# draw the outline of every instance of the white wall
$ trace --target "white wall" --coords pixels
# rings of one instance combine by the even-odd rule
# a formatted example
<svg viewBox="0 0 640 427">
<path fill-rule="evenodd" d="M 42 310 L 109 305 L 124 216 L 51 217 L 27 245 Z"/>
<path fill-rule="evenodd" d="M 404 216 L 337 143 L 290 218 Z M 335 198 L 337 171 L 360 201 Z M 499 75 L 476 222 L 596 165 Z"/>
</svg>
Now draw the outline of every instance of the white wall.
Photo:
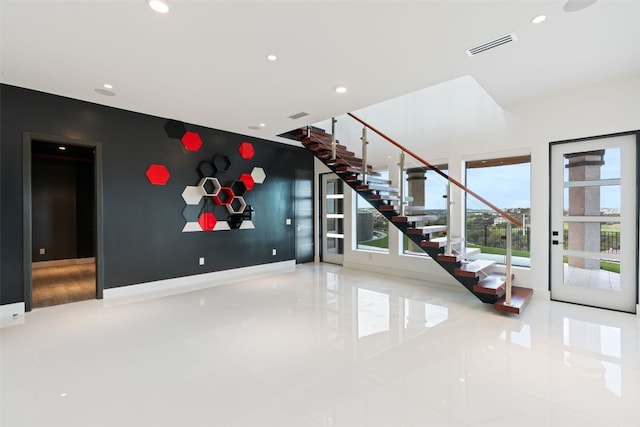
<svg viewBox="0 0 640 427">
<path fill-rule="evenodd" d="M 512 106 L 501 109 L 470 76 L 465 77 L 358 111 L 354 113 L 430 162 L 448 161 L 450 176 L 462 182 L 463 166 L 464 161 L 527 153 L 531 153 L 531 206 L 532 212 L 531 269 L 516 269 L 516 284 L 534 288 L 536 297 L 548 298 L 549 168 L 549 146 L 550 142 L 640 129 L 640 77 L 629 78 Z M 380 254 L 353 250 L 353 233 L 349 234 L 345 244 L 344 266 L 376 270 L 450 284 L 458 284 L 431 261 L 399 255 L 397 232 L 394 227 L 390 227 L 390 254 Z M 338 118 L 337 138 L 353 151 L 358 151 L 361 127 L 345 116 Z M 369 144 L 374 165 L 389 164 L 391 177 L 396 159 L 387 160 L 385 152 L 375 157 L 375 144 Z M 347 198 L 346 208 L 351 209 L 352 198 Z M 352 217 L 344 225 L 351 231 Z M 327 122 L 317 125 L 331 130 Z M 456 217 L 460 225 L 462 214 Z M 473 190 L 473 183 L 466 184 Z"/>
</svg>

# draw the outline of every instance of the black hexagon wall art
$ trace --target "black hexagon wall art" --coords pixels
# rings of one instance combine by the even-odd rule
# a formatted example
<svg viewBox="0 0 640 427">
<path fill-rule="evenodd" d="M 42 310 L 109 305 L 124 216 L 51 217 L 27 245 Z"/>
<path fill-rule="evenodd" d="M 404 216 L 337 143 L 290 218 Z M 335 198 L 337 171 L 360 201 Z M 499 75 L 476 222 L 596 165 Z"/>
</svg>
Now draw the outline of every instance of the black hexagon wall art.
<svg viewBox="0 0 640 427">
<path fill-rule="evenodd" d="M 182 139 L 184 135 L 185 135 L 187 131 L 186 126 L 182 122 L 174 120 L 168 120 L 165 124 L 164 128 L 168 137 L 176 139 Z"/>
<path fill-rule="evenodd" d="M 215 155 L 212 161 L 213 162 L 214 172 L 215 173 L 227 171 L 230 167 L 231 166 L 231 162 L 228 156 L 226 155 Z"/>
<path fill-rule="evenodd" d="M 214 176 L 216 171 L 213 164 L 211 162 L 207 161 L 201 161 L 198 165 L 197 170 L 200 177 L 201 178 L 212 177 Z"/>
</svg>

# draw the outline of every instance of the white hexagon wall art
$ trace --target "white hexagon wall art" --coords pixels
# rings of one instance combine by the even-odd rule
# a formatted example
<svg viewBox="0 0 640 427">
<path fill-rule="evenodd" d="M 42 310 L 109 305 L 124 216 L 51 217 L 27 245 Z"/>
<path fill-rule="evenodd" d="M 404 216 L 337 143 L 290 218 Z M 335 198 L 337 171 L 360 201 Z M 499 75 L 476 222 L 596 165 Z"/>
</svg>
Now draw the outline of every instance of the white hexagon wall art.
<svg viewBox="0 0 640 427">
<path fill-rule="evenodd" d="M 217 178 L 211 177 L 206 177 L 201 179 L 198 185 L 202 190 L 203 195 L 208 196 L 217 196 L 220 191 L 221 186 Z"/>
<path fill-rule="evenodd" d="M 232 214 L 238 214 L 243 213 L 246 207 L 246 203 L 243 197 L 241 196 L 235 196 L 231 202 L 231 203 L 227 204 L 226 207 L 229 213 Z"/>
<path fill-rule="evenodd" d="M 182 232 L 201 232 L 203 231 L 199 223 L 197 222 L 187 222 L 184 227 L 183 226 Z"/>
<path fill-rule="evenodd" d="M 241 229 L 255 229 L 255 226 L 251 220 L 245 220 L 241 223 L 240 228 Z"/>
<path fill-rule="evenodd" d="M 182 194 L 182 197 L 186 204 L 191 205 L 195 205 L 199 204 L 201 199 L 205 195 L 202 187 L 198 186 L 186 186 Z"/>
<path fill-rule="evenodd" d="M 266 178 L 266 175 L 263 168 L 259 167 L 254 167 L 251 173 L 251 177 L 253 178 L 254 183 L 258 184 L 262 184 Z"/>
</svg>

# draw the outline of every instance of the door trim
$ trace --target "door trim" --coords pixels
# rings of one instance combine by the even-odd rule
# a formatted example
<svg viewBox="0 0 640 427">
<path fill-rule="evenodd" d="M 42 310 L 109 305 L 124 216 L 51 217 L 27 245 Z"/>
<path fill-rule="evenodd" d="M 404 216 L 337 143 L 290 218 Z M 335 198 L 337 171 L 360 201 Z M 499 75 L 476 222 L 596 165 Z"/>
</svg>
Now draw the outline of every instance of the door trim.
<svg viewBox="0 0 640 427">
<path fill-rule="evenodd" d="M 44 134 L 29 132 L 23 132 L 23 279 L 25 311 L 29 313 L 32 309 L 32 186 L 31 178 L 32 172 L 32 141 L 39 141 L 47 143 L 71 145 L 94 148 L 94 161 L 95 209 L 96 215 L 95 246 L 96 270 L 96 299 L 102 299 L 104 291 L 104 272 L 103 257 L 104 253 L 103 240 L 103 189 L 102 144 L 96 141 L 80 140 Z"/>
<path fill-rule="evenodd" d="M 552 164 L 553 159 L 552 156 L 553 147 L 557 145 L 577 142 L 581 142 L 618 137 L 634 135 L 636 144 L 636 157 L 635 161 L 636 167 L 636 189 L 640 188 L 640 129 L 633 131 L 629 131 L 605 134 L 600 135 L 555 141 L 549 142 L 548 161 L 549 178 L 548 197 L 548 204 L 549 208 L 548 215 L 549 226 L 548 233 L 548 289 L 551 295 L 551 289 L 553 269 L 551 268 L 553 260 L 552 257 L 552 243 L 553 237 L 551 231 L 553 215 L 552 208 L 552 199 L 553 183 L 551 178 Z M 635 281 L 636 285 L 635 294 L 635 303 L 637 309 L 640 299 L 640 290 L 638 286 L 640 275 L 639 267 L 640 265 L 640 237 L 639 233 L 640 227 L 640 215 L 639 211 L 640 201 L 640 195 L 636 196 L 635 217 L 635 232 L 636 238 L 635 257 Z M 568 303 L 579 305 L 588 306 L 589 305 L 562 301 Z M 607 308 L 599 307 L 595 307 L 602 309 L 616 311 L 620 311 Z M 640 314 L 636 309 L 636 315 Z M 553 301 L 556 301 L 551 297 L 549 298 Z"/>
</svg>

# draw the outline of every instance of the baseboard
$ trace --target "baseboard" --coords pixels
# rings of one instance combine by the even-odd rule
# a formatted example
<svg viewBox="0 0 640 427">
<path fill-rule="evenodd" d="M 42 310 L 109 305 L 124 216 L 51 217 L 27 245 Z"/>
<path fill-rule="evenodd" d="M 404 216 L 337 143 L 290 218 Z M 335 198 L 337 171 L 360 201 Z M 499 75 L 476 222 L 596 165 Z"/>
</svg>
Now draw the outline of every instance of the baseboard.
<svg viewBox="0 0 640 427">
<path fill-rule="evenodd" d="M 56 267 L 74 265 L 91 264 L 95 263 L 95 257 L 89 257 L 91 258 L 68 259 L 57 260 L 34 262 L 32 264 L 32 269 L 52 267 Z"/>
<path fill-rule="evenodd" d="M 111 306 L 136 302 L 204 289 L 236 282 L 267 275 L 295 270 L 295 260 L 272 263 L 196 275 L 119 287 L 103 290 L 104 306 Z"/>
<path fill-rule="evenodd" d="M 25 303 L 23 302 L 1 305 L 0 306 L 0 326 L 5 327 L 23 324 L 25 317 Z"/>
</svg>

